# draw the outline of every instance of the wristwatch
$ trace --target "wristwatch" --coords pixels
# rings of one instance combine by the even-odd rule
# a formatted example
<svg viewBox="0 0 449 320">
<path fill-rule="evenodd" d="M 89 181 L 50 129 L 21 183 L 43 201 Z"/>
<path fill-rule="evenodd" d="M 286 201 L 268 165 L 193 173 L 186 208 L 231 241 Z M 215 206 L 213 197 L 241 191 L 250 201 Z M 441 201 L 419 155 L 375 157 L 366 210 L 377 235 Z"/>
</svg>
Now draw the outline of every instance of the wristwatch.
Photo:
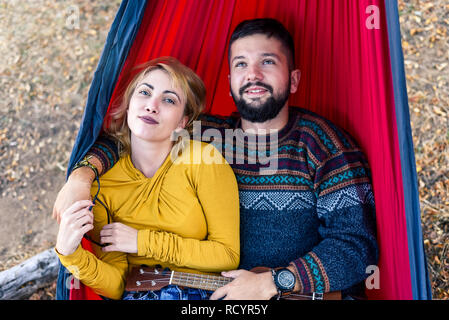
<svg viewBox="0 0 449 320">
<path fill-rule="evenodd" d="M 73 171 L 81 167 L 82 167 L 86 166 L 90 168 L 94 171 L 95 176 L 96 180 L 99 176 L 97 167 L 88 161 L 93 157 L 91 156 L 87 156 L 82 159 L 82 160 L 75 164 L 75 165 L 72 171 Z"/>
<path fill-rule="evenodd" d="M 278 269 L 271 269 L 273 280 L 275 284 L 278 291 L 278 300 L 281 296 L 289 294 L 293 291 L 296 283 L 296 278 L 293 272 L 286 268 L 280 268 Z"/>
</svg>

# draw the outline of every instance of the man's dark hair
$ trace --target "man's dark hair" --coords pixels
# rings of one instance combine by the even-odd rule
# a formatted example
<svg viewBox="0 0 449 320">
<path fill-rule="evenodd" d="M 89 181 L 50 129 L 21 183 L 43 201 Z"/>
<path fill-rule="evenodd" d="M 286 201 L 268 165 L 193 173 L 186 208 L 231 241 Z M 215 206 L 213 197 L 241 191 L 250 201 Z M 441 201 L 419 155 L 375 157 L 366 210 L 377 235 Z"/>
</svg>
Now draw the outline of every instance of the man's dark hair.
<svg viewBox="0 0 449 320">
<path fill-rule="evenodd" d="M 287 51 L 286 54 L 288 61 L 290 70 L 293 70 L 295 65 L 295 51 L 293 38 L 289 32 L 284 26 L 284 25 L 277 20 L 269 18 L 260 18 L 258 19 L 245 20 L 239 23 L 232 33 L 228 49 L 228 61 L 231 57 L 231 46 L 234 41 L 249 36 L 257 34 L 261 34 L 265 35 L 269 38 L 273 37 L 281 42 Z"/>
</svg>

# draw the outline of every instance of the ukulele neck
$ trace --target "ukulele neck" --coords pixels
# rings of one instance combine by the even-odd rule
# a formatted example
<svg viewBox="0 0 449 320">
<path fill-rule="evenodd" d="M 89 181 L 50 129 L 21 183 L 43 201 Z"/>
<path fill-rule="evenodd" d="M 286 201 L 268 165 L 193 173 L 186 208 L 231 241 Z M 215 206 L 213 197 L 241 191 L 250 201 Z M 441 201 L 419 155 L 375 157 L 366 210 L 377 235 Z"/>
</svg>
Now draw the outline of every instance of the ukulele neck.
<svg viewBox="0 0 449 320">
<path fill-rule="evenodd" d="M 220 276 L 209 275 L 199 274 L 193 274 L 189 273 L 179 272 L 172 271 L 170 280 L 170 284 L 176 285 L 196 288 L 213 291 L 227 284 L 232 281 L 232 278 L 227 278 Z"/>
</svg>

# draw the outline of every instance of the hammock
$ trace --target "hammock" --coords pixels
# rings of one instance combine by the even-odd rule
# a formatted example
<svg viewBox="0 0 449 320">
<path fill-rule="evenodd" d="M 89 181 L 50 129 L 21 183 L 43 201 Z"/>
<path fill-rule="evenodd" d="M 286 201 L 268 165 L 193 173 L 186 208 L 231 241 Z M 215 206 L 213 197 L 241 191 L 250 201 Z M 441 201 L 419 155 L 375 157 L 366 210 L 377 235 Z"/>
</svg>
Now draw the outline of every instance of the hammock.
<svg viewBox="0 0 449 320">
<path fill-rule="evenodd" d="M 380 259 L 378 264 L 380 285 L 378 289 L 365 290 L 369 299 L 432 299 L 422 236 L 417 180 L 404 72 L 397 4 L 395 0 L 349 0 L 321 1 L 299 0 L 204 0 L 130 1 L 124 0 L 121 5 L 112 26 L 91 85 L 81 126 L 68 164 L 68 173 L 94 143 L 100 132 L 103 120 L 110 107 L 127 85 L 133 75 L 132 68 L 151 59 L 161 56 L 173 56 L 197 72 L 206 84 L 208 94 L 207 111 L 212 114 L 229 115 L 235 108 L 229 93 L 227 51 L 227 45 L 231 32 L 241 20 L 266 17 L 279 19 L 292 34 L 296 47 L 296 63 L 302 72 L 299 90 L 290 100 L 290 105 L 303 107 L 324 116 L 352 134 L 364 151 L 371 166 L 375 199 Z M 90 288 L 82 286 L 81 290 L 71 290 L 71 299 L 100 299 Z M 83 240 L 85 248 L 90 244 Z"/>
</svg>

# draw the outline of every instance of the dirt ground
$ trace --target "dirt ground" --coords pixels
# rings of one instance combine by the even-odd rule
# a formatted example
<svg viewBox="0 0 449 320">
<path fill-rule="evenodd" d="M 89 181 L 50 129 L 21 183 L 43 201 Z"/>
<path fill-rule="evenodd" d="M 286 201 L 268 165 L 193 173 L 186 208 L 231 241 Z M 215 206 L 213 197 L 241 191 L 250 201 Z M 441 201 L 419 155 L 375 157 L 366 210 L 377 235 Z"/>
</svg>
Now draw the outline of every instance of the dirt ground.
<svg viewBox="0 0 449 320">
<path fill-rule="evenodd" d="M 108 32 L 120 4 L 120 0 L 96 2 L 85 0 L 52 1 L 48 0 L 18 1 L 14 0 L 0 1 L 0 96 L 0 270 L 7 269 L 44 250 L 54 246 L 57 232 L 57 224 L 51 217 L 51 212 L 57 192 L 65 182 L 65 171 L 81 120 L 90 84 Z M 51 289 L 45 297 L 52 298 Z"/>
<path fill-rule="evenodd" d="M 47 0 L 22 1 L 14 0 L 0 0 L 0 144 L 0 271 L 9 268 L 42 251 L 54 246 L 58 226 L 51 216 L 51 210 L 58 191 L 65 181 L 65 171 L 81 120 L 90 84 L 109 29 L 121 0 L 108 1 L 68 0 L 53 1 Z M 420 198 L 425 248 L 427 254 L 434 299 L 449 299 L 449 71 L 449 4 L 444 0 L 430 1 L 414 0 L 405 2 L 400 0 L 399 6 L 412 129 L 420 191 Z M 55 284 L 34 294 L 30 299 L 54 299 Z"/>
</svg>

